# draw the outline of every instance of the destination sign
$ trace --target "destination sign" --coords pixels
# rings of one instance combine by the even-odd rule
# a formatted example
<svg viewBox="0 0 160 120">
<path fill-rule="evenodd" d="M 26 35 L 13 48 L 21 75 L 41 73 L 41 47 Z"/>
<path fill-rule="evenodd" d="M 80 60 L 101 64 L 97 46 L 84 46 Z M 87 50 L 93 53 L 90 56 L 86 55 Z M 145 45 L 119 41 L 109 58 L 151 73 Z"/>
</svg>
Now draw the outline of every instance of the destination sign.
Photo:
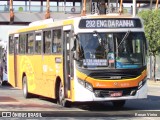
<svg viewBox="0 0 160 120">
<path fill-rule="evenodd" d="M 86 66 L 107 66 L 108 64 L 107 59 L 83 59 L 83 65 Z"/>
<path fill-rule="evenodd" d="M 89 29 L 96 28 L 140 28 L 142 27 L 140 19 L 83 19 L 80 21 L 79 28 L 91 28 Z"/>
</svg>

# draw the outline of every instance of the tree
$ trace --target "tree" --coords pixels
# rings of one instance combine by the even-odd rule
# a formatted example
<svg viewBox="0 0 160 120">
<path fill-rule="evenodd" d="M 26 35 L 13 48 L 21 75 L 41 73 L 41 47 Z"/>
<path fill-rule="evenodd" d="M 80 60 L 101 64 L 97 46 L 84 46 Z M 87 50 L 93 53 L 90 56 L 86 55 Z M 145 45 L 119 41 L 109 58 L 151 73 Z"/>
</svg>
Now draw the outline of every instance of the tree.
<svg viewBox="0 0 160 120">
<path fill-rule="evenodd" d="M 144 10 L 138 13 L 138 17 L 139 16 L 142 18 L 145 32 L 145 35 L 148 41 L 149 53 L 149 55 L 153 55 L 154 59 L 154 63 L 153 67 L 154 65 L 153 71 L 154 69 L 154 74 L 153 76 L 155 80 L 155 71 L 156 65 L 155 67 L 156 60 L 156 56 L 159 52 L 160 54 L 160 10 L 156 9 L 158 10 Z"/>
</svg>

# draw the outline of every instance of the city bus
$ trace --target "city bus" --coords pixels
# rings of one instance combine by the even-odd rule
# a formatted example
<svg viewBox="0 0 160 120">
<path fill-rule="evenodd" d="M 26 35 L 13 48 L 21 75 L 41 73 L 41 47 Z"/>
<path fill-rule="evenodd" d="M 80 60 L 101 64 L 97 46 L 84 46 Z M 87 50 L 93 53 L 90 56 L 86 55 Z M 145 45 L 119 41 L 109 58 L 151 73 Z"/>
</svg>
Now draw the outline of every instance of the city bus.
<svg viewBox="0 0 160 120">
<path fill-rule="evenodd" d="M 108 102 L 106 101 L 112 102 L 114 107 L 123 107 L 126 101 L 126 100 L 147 98 L 147 75 L 146 64 L 147 44 L 142 23 L 139 18 L 131 16 L 114 14 L 114 15 L 106 14 L 108 15 L 89 15 L 66 19 L 64 20 L 54 20 L 52 19 L 31 23 L 28 27 L 9 32 L 8 53 L 8 74 L 9 82 L 13 87 L 17 87 L 23 90 L 24 97 L 26 98 L 33 97 L 33 95 L 40 95 L 46 97 L 55 99 L 57 103 L 65 107 L 69 107 L 73 103 Z"/>
</svg>

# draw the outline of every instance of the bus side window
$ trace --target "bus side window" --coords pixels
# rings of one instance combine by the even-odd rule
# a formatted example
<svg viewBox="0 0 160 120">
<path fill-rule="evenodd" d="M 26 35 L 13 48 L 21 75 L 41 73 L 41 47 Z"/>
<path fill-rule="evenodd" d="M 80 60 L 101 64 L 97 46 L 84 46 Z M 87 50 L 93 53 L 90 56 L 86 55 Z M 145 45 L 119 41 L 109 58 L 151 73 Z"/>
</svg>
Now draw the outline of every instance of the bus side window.
<svg viewBox="0 0 160 120">
<path fill-rule="evenodd" d="M 59 29 L 57 30 L 53 30 L 52 44 L 52 53 L 61 53 L 61 47 L 62 49 L 61 42 L 61 30 Z"/>
<path fill-rule="evenodd" d="M 13 36 L 9 36 L 9 54 L 13 54 L 14 52 L 14 43 Z"/>
<path fill-rule="evenodd" d="M 57 53 L 56 38 L 56 33 L 53 29 L 53 33 L 52 36 L 53 34 L 52 39 L 52 53 Z"/>
<path fill-rule="evenodd" d="M 19 53 L 21 54 L 25 54 L 26 52 L 26 34 L 21 34 L 19 38 Z"/>
<path fill-rule="evenodd" d="M 52 52 L 55 53 L 57 52 L 57 46 L 53 44 L 52 48 Z"/>
<path fill-rule="evenodd" d="M 34 34 L 32 33 L 28 33 L 27 36 L 27 53 L 30 54 L 34 53 Z"/>
<path fill-rule="evenodd" d="M 18 54 L 19 50 L 19 37 L 15 37 L 14 39 L 15 43 L 15 54 Z"/>
<path fill-rule="evenodd" d="M 44 53 L 49 54 L 51 53 L 51 31 L 44 31 Z"/>
<path fill-rule="evenodd" d="M 35 40 L 36 38 L 35 45 L 35 52 L 39 54 L 41 53 L 41 45 L 42 43 L 41 42 L 42 38 L 41 33 L 36 33 L 36 37 Z"/>
</svg>

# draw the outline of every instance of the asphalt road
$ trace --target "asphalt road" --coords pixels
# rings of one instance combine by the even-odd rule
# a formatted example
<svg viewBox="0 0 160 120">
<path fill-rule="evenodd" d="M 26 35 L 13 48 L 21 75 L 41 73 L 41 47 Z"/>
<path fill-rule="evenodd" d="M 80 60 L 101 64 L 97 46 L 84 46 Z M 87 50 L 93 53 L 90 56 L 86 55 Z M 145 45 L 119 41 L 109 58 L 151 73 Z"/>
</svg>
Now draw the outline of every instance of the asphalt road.
<svg viewBox="0 0 160 120">
<path fill-rule="evenodd" d="M 139 117 L 146 120 L 147 119 L 151 119 L 153 116 L 153 119 L 158 119 L 160 116 L 160 84 L 158 83 L 154 84 L 156 83 L 148 82 L 149 89 L 148 90 L 148 98 L 146 99 L 134 100 L 128 100 L 123 108 L 117 109 L 118 108 L 113 108 L 112 104 L 110 102 L 102 103 L 96 103 L 88 105 L 83 105 L 75 104 L 70 108 L 65 108 L 56 104 L 54 100 L 42 97 L 38 97 L 29 99 L 26 99 L 23 97 L 22 90 L 21 90 L 7 86 L 0 86 L 0 111 L 6 116 L 6 112 L 10 112 L 7 114 L 11 114 L 13 118 L 14 117 L 35 117 L 37 114 L 37 117 L 56 117 L 57 120 L 59 116 L 60 118 L 66 117 L 65 118 L 75 117 L 80 119 L 84 117 L 89 117 L 103 119 L 103 117 L 111 118 L 114 117 L 118 117 L 119 119 L 124 117 L 130 119 L 134 117 L 134 119 L 138 119 Z"/>
</svg>

